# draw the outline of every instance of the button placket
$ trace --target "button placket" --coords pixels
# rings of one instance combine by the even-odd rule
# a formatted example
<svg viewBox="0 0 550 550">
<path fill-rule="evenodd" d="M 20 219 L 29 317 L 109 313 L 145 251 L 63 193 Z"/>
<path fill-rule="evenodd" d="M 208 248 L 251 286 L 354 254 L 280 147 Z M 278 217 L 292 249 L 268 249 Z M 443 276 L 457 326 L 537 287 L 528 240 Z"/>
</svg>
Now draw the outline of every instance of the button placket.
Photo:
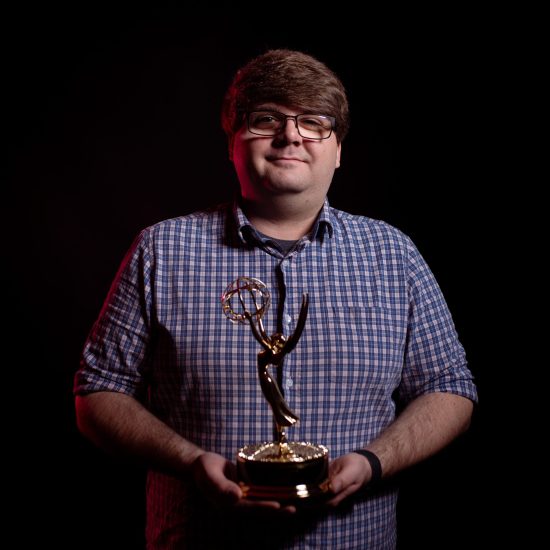
<svg viewBox="0 0 550 550">
<path fill-rule="evenodd" d="M 284 290 L 285 299 L 281 313 L 281 326 L 283 333 L 287 339 L 290 334 L 292 318 L 288 311 L 289 296 L 287 291 L 288 287 L 287 283 L 290 255 L 281 261 L 279 266 L 281 274 L 281 280 Z M 282 367 L 282 388 L 286 398 L 289 396 L 290 391 L 294 384 L 291 373 L 291 364 L 292 366 L 291 354 L 285 356 Z"/>
</svg>

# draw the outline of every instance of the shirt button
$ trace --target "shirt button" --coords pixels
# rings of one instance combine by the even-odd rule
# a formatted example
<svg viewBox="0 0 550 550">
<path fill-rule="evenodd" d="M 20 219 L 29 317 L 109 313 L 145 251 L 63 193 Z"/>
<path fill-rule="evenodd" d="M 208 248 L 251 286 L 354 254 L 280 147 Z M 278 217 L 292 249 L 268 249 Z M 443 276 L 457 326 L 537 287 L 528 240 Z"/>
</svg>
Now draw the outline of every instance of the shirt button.
<svg viewBox="0 0 550 550">
<path fill-rule="evenodd" d="M 285 385 L 284 383 L 285 389 L 287 389 L 288 390 L 293 387 L 293 381 L 291 377 L 288 377 L 285 381 Z"/>
<path fill-rule="evenodd" d="M 284 324 L 288 326 L 291 322 L 292 320 L 292 318 L 289 314 L 285 313 L 284 316 Z"/>
</svg>

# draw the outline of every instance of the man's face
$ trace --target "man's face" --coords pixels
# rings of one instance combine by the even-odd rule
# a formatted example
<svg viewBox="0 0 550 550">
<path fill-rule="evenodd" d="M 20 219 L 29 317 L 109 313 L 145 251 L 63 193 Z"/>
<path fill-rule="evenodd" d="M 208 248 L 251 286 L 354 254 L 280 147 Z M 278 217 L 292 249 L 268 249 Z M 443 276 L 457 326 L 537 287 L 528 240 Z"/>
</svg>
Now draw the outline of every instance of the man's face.
<svg viewBox="0 0 550 550">
<path fill-rule="evenodd" d="M 243 198 L 251 200 L 259 200 L 278 195 L 301 195 L 308 200 L 322 200 L 328 191 L 335 170 L 340 164 L 341 145 L 337 143 L 334 131 L 328 139 L 314 140 L 304 138 L 299 134 L 294 120 L 288 118 L 284 127 L 277 136 L 261 136 L 253 134 L 248 130 L 246 122 L 235 135 L 231 151 L 234 164 L 240 183 Z M 254 110 L 264 110 L 275 111 L 288 115 L 296 115 L 304 112 L 273 103 L 257 105 Z"/>
</svg>

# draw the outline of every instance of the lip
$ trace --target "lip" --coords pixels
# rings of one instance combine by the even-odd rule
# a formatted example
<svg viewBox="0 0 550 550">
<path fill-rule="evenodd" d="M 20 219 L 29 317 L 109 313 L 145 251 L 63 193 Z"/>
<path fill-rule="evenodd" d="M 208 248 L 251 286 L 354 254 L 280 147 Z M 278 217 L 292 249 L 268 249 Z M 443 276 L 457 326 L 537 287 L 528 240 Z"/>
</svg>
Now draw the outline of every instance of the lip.
<svg viewBox="0 0 550 550">
<path fill-rule="evenodd" d="M 288 161 L 301 162 L 305 162 L 305 161 L 299 158 L 293 157 L 267 157 L 267 160 L 272 162 L 281 161 Z"/>
</svg>

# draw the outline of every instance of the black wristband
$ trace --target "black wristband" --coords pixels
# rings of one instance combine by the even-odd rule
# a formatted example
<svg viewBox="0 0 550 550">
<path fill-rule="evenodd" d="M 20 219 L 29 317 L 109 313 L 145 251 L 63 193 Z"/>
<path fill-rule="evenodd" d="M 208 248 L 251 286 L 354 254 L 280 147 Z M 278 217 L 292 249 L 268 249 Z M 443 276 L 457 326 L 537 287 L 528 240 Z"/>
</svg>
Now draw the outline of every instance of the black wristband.
<svg viewBox="0 0 550 550">
<path fill-rule="evenodd" d="M 358 449 L 353 451 L 366 457 L 371 467 L 372 473 L 371 478 L 367 485 L 370 486 L 377 484 L 381 480 L 382 476 L 382 469 L 380 461 L 376 454 L 371 451 L 364 449 Z"/>
</svg>

